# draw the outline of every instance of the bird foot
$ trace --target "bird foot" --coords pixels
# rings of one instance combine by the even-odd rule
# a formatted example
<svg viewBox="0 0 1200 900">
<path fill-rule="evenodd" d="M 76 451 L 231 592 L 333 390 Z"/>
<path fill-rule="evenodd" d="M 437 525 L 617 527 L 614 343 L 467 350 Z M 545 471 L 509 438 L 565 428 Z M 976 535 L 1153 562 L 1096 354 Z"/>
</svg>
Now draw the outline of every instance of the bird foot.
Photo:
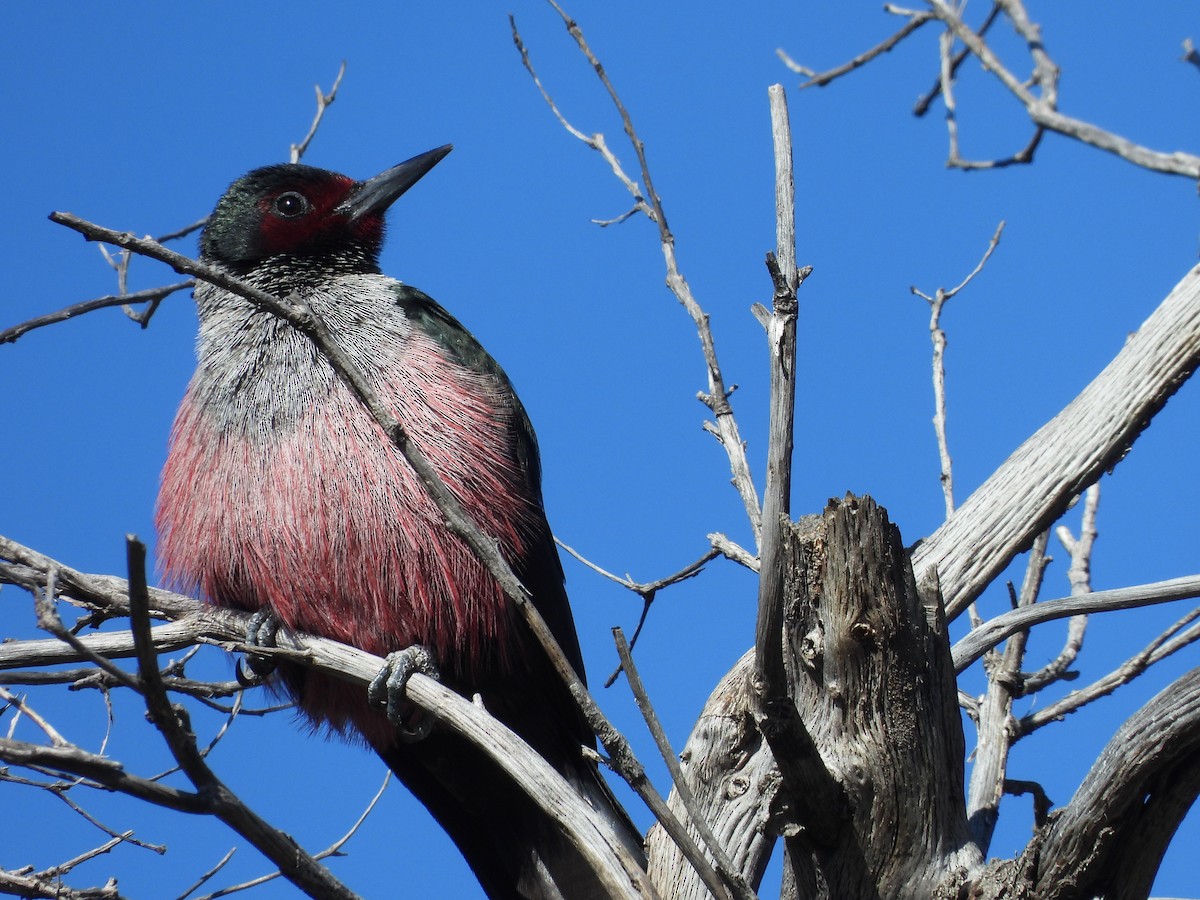
<svg viewBox="0 0 1200 900">
<path fill-rule="evenodd" d="M 412 715 L 412 706 L 405 698 L 407 683 L 413 674 L 418 672 L 436 680 L 440 680 L 440 674 L 430 651 L 422 645 L 414 645 L 405 649 L 389 654 L 383 667 L 368 687 L 368 699 L 372 705 L 386 709 L 387 718 L 397 728 L 400 739 L 406 743 L 414 743 L 424 739 L 432 730 L 433 718 L 418 711 Z M 410 713 L 406 722 L 405 709 Z"/>
<path fill-rule="evenodd" d="M 255 647 L 272 648 L 276 646 L 276 638 L 281 625 L 279 618 L 270 609 L 261 609 L 253 613 L 247 626 L 246 643 Z M 248 653 L 237 662 L 236 673 L 237 681 L 244 686 L 251 686 L 259 683 L 275 671 L 277 663 L 272 656 Z"/>
</svg>

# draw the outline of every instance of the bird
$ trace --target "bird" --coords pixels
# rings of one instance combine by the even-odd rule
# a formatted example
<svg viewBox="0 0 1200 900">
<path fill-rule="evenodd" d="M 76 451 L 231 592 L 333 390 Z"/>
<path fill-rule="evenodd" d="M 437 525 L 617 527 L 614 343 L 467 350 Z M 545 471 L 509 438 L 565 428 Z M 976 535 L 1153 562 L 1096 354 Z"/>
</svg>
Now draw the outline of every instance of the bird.
<svg viewBox="0 0 1200 900">
<path fill-rule="evenodd" d="M 551 663 L 494 577 L 460 538 L 452 533 L 404 456 L 307 337 L 274 315 L 214 284 L 199 281 L 194 291 L 199 318 L 195 371 L 174 420 L 156 508 L 157 555 L 164 582 L 221 606 L 268 616 L 289 629 L 335 639 L 381 656 L 413 646 L 429 651 L 446 686 L 481 702 L 552 764 L 610 824 L 640 862 L 642 839 L 584 752 L 596 739 Z M 451 151 L 449 144 L 414 157 L 365 181 L 295 162 L 257 168 L 233 182 L 218 202 L 200 237 L 200 260 L 279 298 L 296 297 L 318 316 L 366 377 L 461 506 L 500 549 L 581 678 L 583 663 L 560 562 L 544 508 L 538 445 L 527 414 L 504 370 L 459 321 L 425 293 L 380 272 L 387 209 Z M 489 898 L 605 897 L 589 867 L 519 789 L 471 743 L 433 722 L 423 740 L 404 741 L 404 729 L 368 701 L 365 689 L 284 661 L 274 677 L 312 727 L 368 744 L 420 800 L 457 844 Z"/>
</svg>

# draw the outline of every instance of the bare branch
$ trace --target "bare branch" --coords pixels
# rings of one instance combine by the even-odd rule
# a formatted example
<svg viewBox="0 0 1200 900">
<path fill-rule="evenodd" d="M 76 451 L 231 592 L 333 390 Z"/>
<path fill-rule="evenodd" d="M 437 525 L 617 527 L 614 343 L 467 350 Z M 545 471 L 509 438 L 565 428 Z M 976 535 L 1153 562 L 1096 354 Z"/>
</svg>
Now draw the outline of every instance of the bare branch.
<svg viewBox="0 0 1200 900">
<path fill-rule="evenodd" d="M 55 595 L 57 571 L 52 569 L 46 574 L 45 589 L 41 591 L 34 590 L 34 605 L 37 616 L 38 626 L 53 635 L 58 640 L 72 648 L 84 658 L 94 663 L 119 684 L 141 691 L 136 679 L 104 657 L 95 653 L 85 644 L 83 640 L 65 628 L 53 599 Z"/>
<path fill-rule="evenodd" d="M 781 60 L 793 70 L 811 76 L 809 80 L 800 84 L 801 89 L 815 86 L 822 87 L 839 77 L 857 69 L 879 56 L 891 51 L 898 43 L 925 24 L 936 17 L 930 12 L 910 12 L 908 22 L 898 31 L 874 47 L 860 54 L 842 65 L 818 74 L 796 64 L 781 50 L 775 51 Z"/>
<path fill-rule="evenodd" d="M 721 555 L 735 562 L 756 573 L 760 571 L 759 559 L 749 551 L 739 545 L 724 534 L 719 532 L 715 532 L 708 535 L 712 547 Z"/>
<path fill-rule="evenodd" d="M 299 163 L 311 142 L 315 136 L 329 106 L 335 101 L 338 91 L 346 70 L 346 61 L 343 60 L 333 84 L 328 94 L 322 92 L 319 84 L 315 86 L 317 109 L 312 123 L 306 135 L 299 144 L 292 144 L 290 148 L 290 163 Z"/>
<path fill-rule="evenodd" d="M 726 386 L 718 361 L 707 313 L 699 306 L 679 268 L 675 252 L 675 239 L 668 226 L 660 198 L 654 188 L 642 141 L 638 136 L 628 112 L 608 77 L 603 66 L 592 51 L 577 23 L 553 0 L 547 0 L 563 21 L 580 50 L 593 68 L 617 110 L 627 135 L 638 159 L 642 181 L 645 186 L 644 195 L 614 163 L 616 157 L 606 156 L 618 177 L 634 195 L 639 207 L 657 226 L 667 271 L 667 285 L 690 316 L 697 330 L 707 368 L 708 390 L 697 395 L 712 413 L 715 423 L 715 433 L 730 462 L 734 485 L 743 503 L 757 542 L 761 533 L 761 511 L 741 436 L 729 399 L 731 392 Z M 529 62 L 528 55 L 513 22 L 514 40 L 525 64 L 557 118 L 573 135 L 599 150 L 603 144 L 600 134 L 589 138 L 568 124 L 537 79 Z"/>
<path fill-rule="evenodd" d="M 100 309 L 146 302 L 158 302 L 173 293 L 194 287 L 195 282 L 191 279 L 171 285 L 130 293 L 105 296 L 71 305 L 55 312 L 36 317 L 6 329 L 0 332 L 0 344 L 14 342 L 23 335 L 35 329 L 63 321 Z"/>
<path fill-rule="evenodd" d="M 616 896 L 653 895 L 653 889 L 610 828 L 543 758 L 480 706 L 431 679 L 415 674 L 408 684 L 408 699 L 478 746 L 569 836 L 598 872 L 626 872 L 607 881 Z M 62 750 L 0 739 L 0 759 L 16 765 L 40 766 L 85 777 L 108 787 L 171 808 L 200 814 L 209 810 L 196 796 L 126 774 L 118 763 L 70 747 Z M 307 664 L 360 685 L 364 690 L 385 663 L 380 658 L 329 639 L 283 632 L 279 636 L 280 647 L 298 654 Z M 4 537 L 0 537 L 0 557 L 58 572 L 64 585 L 115 616 L 126 613 L 130 605 L 127 583 L 117 577 L 82 574 Z M 164 590 L 149 589 L 150 604 L 161 614 L 186 617 L 198 632 L 221 640 L 228 649 L 243 645 L 249 615 L 215 607 Z M 630 760 L 618 760 L 625 768 L 629 772 Z"/>
<path fill-rule="evenodd" d="M 1080 596 L 1091 592 L 1090 567 L 1091 554 L 1097 537 L 1096 518 L 1100 495 L 1100 484 L 1093 484 L 1085 493 L 1079 539 L 1073 538 L 1066 526 L 1060 525 L 1056 530 L 1056 534 L 1072 558 L 1068 573 L 1072 596 Z M 1027 675 L 1023 680 L 1023 692 L 1027 695 L 1042 689 L 1046 685 L 1065 678 L 1082 648 L 1088 620 L 1087 616 L 1072 616 L 1068 623 L 1068 633 L 1063 648 L 1056 658 L 1037 672 Z"/>
<path fill-rule="evenodd" d="M 112 878 L 104 887 L 76 889 L 70 888 L 53 879 L 45 879 L 35 875 L 21 874 L 0 870 L 0 892 L 28 898 L 52 898 L 52 900 L 123 900 L 123 896 L 117 890 L 116 881 Z"/>
<path fill-rule="evenodd" d="M 648 204 L 639 185 L 627 175 L 616 156 L 608 146 L 602 133 L 588 135 L 576 128 L 569 122 L 553 100 L 534 69 L 529 53 L 518 31 L 514 16 L 510 14 L 509 19 L 512 37 L 522 62 L 552 113 L 567 132 L 600 154 L 617 178 L 626 188 L 634 198 L 634 205 L 630 210 L 618 217 L 606 220 L 593 220 L 597 225 L 606 226 L 621 223 L 639 212 L 654 220 L 654 212 Z"/>
<path fill-rule="evenodd" d="M 925 299 L 931 307 L 931 315 L 929 327 L 933 349 L 933 379 L 935 410 L 933 421 L 941 465 L 940 481 L 942 486 L 947 519 L 954 513 L 952 458 L 948 448 L 945 378 L 945 353 L 947 345 L 946 334 L 940 326 L 940 318 L 946 302 L 966 287 L 983 269 L 998 245 L 1006 222 L 1001 220 L 982 257 L 973 270 L 956 286 L 949 290 L 938 288 L 932 298 L 915 287 L 910 288 L 911 293 Z"/>
<path fill-rule="evenodd" d="M 842 65 L 819 75 L 789 59 L 781 50 L 776 52 L 790 69 L 813 77 L 801 86 L 824 85 L 880 56 L 930 18 L 944 22 L 949 33 L 966 48 L 955 53 L 948 39 L 939 44 L 940 64 L 936 86 L 920 98 L 913 112 L 922 116 L 939 93 L 946 102 L 951 149 L 946 165 L 962 169 L 988 169 L 1030 163 L 1045 131 L 1053 131 L 1115 155 L 1143 168 L 1196 180 L 1200 177 L 1200 156 L 1180 151 L 1168 152 L 1152 150 L 1090 123 L 1063 114 L 1057 110 L 1059 69 L 1046 50 L 1039 26 L 1030 20 L 1021 0 L 996 0 L 980 28 L 974 30 L 963 21 L 961 14 L 966 5 L 938 0 L 928 0 L 931 11 L 904 10 L 887 3 L 887 12 L 910 17 L 908 24 L 892 37 Z M 967 54 L 977 57 L 985 70 L 994 75 L 1023 106 L 1036 130 L 1027 145 L 1010 157 L 978 161 L 962 159 L 958 153 L 954 100 L 948 89 Z M 1001 62 L 984 37 L 1002 10 L 1026 43 L 1035 68 L 1028 80 L 1020 78 Z M 1196 63 L 1191 43 L 1185 40 L 1183 61 Z"/>
<path fill-rule="evenodd" d="M 1044 842 L 1026 852 L 1037 854 L 1042 861 L 1032 893 L 1048 900 L 1102 894 L 1118 896 L 1146 896 L 1163 850 L 1200 790 L 1200 669 L 1193 669 L 1172 683 L 1127 720 L 1108 743 L 1071 801 L 1049 822 Z"/>
<path fill-rule="evenodd" d="M 233 847 L 211 868 L 200 876 L 192 885 L 176 898 L 176 900 L 184 900 L 194 892 L 210 880 L 226 865 L 231 861 L 238 847 Z M 210 898 L 216 895 L 208 895 Z"/>
<path fill-rule="evenodd" d="M 961 672 L 1006 637 L 1044 622 L 1075 615 L 1125 609 L 1132 609 L 1200 596 L 1200 576 L 1190 576 L 1126 588 L 1093 592 L 1081 596 L 1061 598 L 1010 611 L 988 621 L 955 644 L 952 650 L 956 672 Z"/>
<path fill-rule="evenodd" d="M 1159 635 L 1144 648 L 1116 669 L 1089 685 L 1022 717 L 1016 724 L 1018 737 L 1022 737 L 1045 725 L 1061 720 L 1089 703 L 1111 694 L 1120 687 L 1126 685 L 1145 672 L 1148 668 L 1200 639 L 1200 625 L 1192 625 L 1200 616 L 1200 608 L 1187 614 Z"/>
<path fill-rule="evenodd" d="M 339 854 L 341 849 L 358 830 L 382 797 L 391 777 L 390 770 L 385 776 L 378 790 L 363 812 L 346 833 L 327 848 L 313 855 L 314 859 L 322 860 Z M 236 884 L 222 888 L 212 893 L 202 896 L 197 900 L 214 900 L 276 880 L 284 874 L 280 870 L 276 871 Z M 228 862 L 234 851 L 232 850 L 215 866 L 199 879 L 195 885 L 178 899 L 182 900 L 208 880 Z"/>
<path fill-rule="evenodd" d="M 1005 788 L 1008 758 L 1011 746 L 1015 739 L 1012 727 L 1012 701 L 1021 693 L 1020 672 L 1024 657 L 1028 632 L 1021 631 L 1011 635 L 996 665 L 989 671 L 987 691 L 977 710 L 978 744 L 968 789 L 967 814 L 973 840 L 983 853 L 987 853 L 999 814 L 999 807 Z M 1049 531 L 1040 534 L 1030 553 L 1017 608 L 1028 608 L 1036 604 L 1046 567 L 1050 560 L 1046 555 Z"/>
<path fill-rule="evenodd" d="M 69 777 L 78 777 L 153 804 L 181 812 L 202 813 L 206 811 L 206 803 L 193 794 L 127 773 L 120 763 L 105 757 L 89 753 L 73 745 L 58 748 L 0 737 L 0 759 L 11 765 L 47 770 Z"/>
<path fill-rule="evenodd" d="M 0 644 L 0 670 L 30 666 L 46 666 L 87 660 L 125 658 L 135 655 L 135 644 L 131 632 L 100 632 L 74 638 L 69 644 L 58 638 L 8 641 Z M 184 619 L 179 621 L 157 626 L 151 629 L 151 640 L 160 653 L 193 645 L 201 632 L 196 621 Z M 76 672 L 48 673 L 65 676 L 62 680 L 73 682 L 83 675 Z M 129 674 L 122 671 L 123 678 L 117 682 L 128 685 L 137 683 L 129 680 Z M 0 581 L 5 572 L 0 567 Z"/>
<path fill-rule="evenodd" d="M 88 784 L 84 779 L 78 779 L 67 783 L 60 781 L 46 787 L 50 792 L 74 812 L 90 824 L 110 837 L 110 842 L 114 841 L 148 850 L 160 856 L 167 854 L 167 846 L 160 844 L 154 844 L 135 838 L 132 831 L 118 832 L 106 825 L 74 801 L 68 794 L 69 790 L 79 784 Z M 100 754 L 105 753 L 102 747 Z"/>
<path fill-rule="evenodd" d="M 680 756 L 680 767 L 703 817 L 749 884 L 758 882 L 775 843 L 782 809 L 788 802 L 779 792 L 779 777 L 771 753 L 751 717 L 748 684 L 754 663 L 752 649 L 725 675 L 707 701 Z M 664 897 L 701 900 L 711 895 L 661 826 L 655 825 L 647 836 L 647 854 L 651 875 Z M 677 789 L 670 797 L 672 807 L 684 811 Z"/>
<path fill-rule="evenodd" d="M 208 223 L 208 217 L 206 216 L 174 231 L 159 236 L 155 239 L 160 243 L 165 243 L 169 241 L 179 239 L 195 232 L 203 228 Z"/>
<path fill-rule="evenodd" d="M 1166 174 L 1179 175 L 1194 180 L 1200 179 L 1200 156 L 1179 151 L 1168 153 L 1152 150 L 1092 124 L 1060 113 L 1057 109 L 1057 87 L 1058 69 L 1046 52 L 1039 27 L 1030 22 L 1020 0 L 998 0 L 1018 31 L 1026 40 L 1035 64 L 1034 82 L 1042 88 L 1040 97 L 1031 92 L 1024 82 L 1006 68 L 980 35 L 964 23 L 957 8 L 944 0 L 929 0 L 933 12 L 980 61 L 985 68 L 1000 80 L 1025 108 L 1035 126 L 1062 134 L 1118 156 L 1136 165 Z"/>
<path fill-rule="evenodd" d="M 19 714 L 31 720 L 46 736 L 55 747 L 69 746 L 70 742 L 65 739 L 50 722 L 40 715 L 25 700 L 0 686 L 0 699 L 18 710 Z"/>
<path fill-rule="evenodd" d="M 617 576 L 589 560 L 573 548 L 555 537 L 555 543 L 562 549 L 584 565 L 598 574 L 638 594 L 643 602 L 643 607 L 632 637 L 629 642 L 631 648 L 635 646 L 648 617 L 648 613 L 659 590 L 699 575 L 705 565 L 710 561 L 721 555 L 717 549 L 711 549 L 699 559 L 673 574 L 649 583 L 637 583 L 629 576 Z M 604 683 L 605 688 L 611 687 L 622 671 L 622 667 L 619 663 Z"/>
<path fill-rule="evenodd" d="M 941 92 L 944 75 L 939 66 L 939 73 L 929 91 L 919 99 L 913 110 L 913 114 L 917 117 L 923 117 L 928 111 L 933 102 Z M 990 11 L 978 30 L 980 36 L 985 35 L 997 19 L 1002 8 L 1000 2 L 994 2 Z M 949 68 L 949 73 L 952 79 L 964 61 L 971 55 L 969 50 L 963 49 L 953 55 Z"/>
<path fill-rule="evenodd" d="M 688 816 L 687 823 L 700 837 L 708 853 L 716 863 L 715 872 L 702 850 L 696 845 L 687 829 L 683 829 L 679 821 L 669 820 L 661 823 L 714 897 L 721 898 L 732 896 L 748 900 L 757 896 L 740 875 L 721 847 L 698 808 L 694 798 L 680 768 L 678 758 L 672 749 L 634 664 L 630 647 L 620 628 L 614 628 L 613 633 L 618 653 L 635 701 L 669 771 L 675 791 Z"/>
<path fill-rule="evenodd" d="M 760 549 L 760 569 L 757 604 L 754 674 L 752 680 L 755 720 L 775 751 L 787 792 L 794 794 L 800 790 L 796 767 L 789 765 L 780 752 L 779 737 L 787 733 L 799 745 L 811 745 L 811 737 L 799 725 L 784 655 L 785 585 L 789 549 L 784 544 L 789 529 L 796 378 L 796 335 L 798 312 L 797 289 L 802 279 L 796 267 L 794 191 L 790 126 L 783 86 L 774 84 L 769 89 L 775 162 L 776 229 L 778 256 L 768 253 L 767 263 L 773 284 L 773 307 L 766 320 L 770 379 L 769 432 Z"/>
<path fill-rule="evenodd" d="M 627 575 L 623 577 L 611 573 L 582 555 L 576 550 L 556 537 L 555 542 L 558 546 L 582 564 L 598 574 L 630 590 L 644 599 L 652 599 L 659 590 L 694 577 L 700 573 L 706 564 L 721 554 L 712 548 L 698 559 L 673 574 L 654 581 L 645 583 L 637 582 Z"/>
</svg>

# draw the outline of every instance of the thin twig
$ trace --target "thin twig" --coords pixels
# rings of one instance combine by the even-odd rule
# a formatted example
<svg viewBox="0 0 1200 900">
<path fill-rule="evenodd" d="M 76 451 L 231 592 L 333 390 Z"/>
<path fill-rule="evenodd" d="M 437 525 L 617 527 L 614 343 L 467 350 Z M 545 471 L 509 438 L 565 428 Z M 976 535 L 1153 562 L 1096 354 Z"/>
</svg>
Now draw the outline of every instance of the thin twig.
<svg viewBox="0 0 1200 900">
<path fill-rule="evenodd" d="M 935 99 L 940 94 L 943 81 L 943 72 L 939 66 L 939 75 L 935 78 L 934 83 L 930 90 L 919 99 L 913 110 L 914 116 L 921 117 L 925 115 Z M 1002 8 L 999 2 L 993 4 L 991 9 L 978 31 L 981 36 L 985 36 L 997 19 Z M 968 49 L 963 49 L 954 54 L 950 64 L 949 71 L 951 78 L 955 76 L 960 66 L 971 54 Z"/>
<path fill-rule="evenodd" d="M 44 590 L 34 591 L 34 603 L 39 627 L 51 634 L 59 641 L 67 645 L 78 654 L 94 663 L 118 683 L 139 692 L 141 688 L 136 678 L 118 667 L 104 656 L 92 650 L 85 641 L 66 629 L 58 613 L 54 600 L 57 570 L 51 569 L 46 581 Z"/>
<path fill-rule="evenodd" d="M 716 864 L 715 872 L 702 855 L 698 860 L 684 844 L 680 844 L 675 835 L 671 835 L 715 898 L 729 896 L 750 900 L 756 896 L 722 848 L 702 814 L 679 763 L 678 755 L 672 748 L 653 707 L 632 657 L 631 648 L 620 628 L 613 628 L 613 634 L 618 654 L 637 705 L 667 767 L 677 796 L 687 813 L 689 823 L 699 835 L 706 851 Z"/>
<path fill-rule="evenodd" d="M 54 727 L 22 698 L 0 686 L 0 698 L 18 710 L 20 715 L 24 716 L 34 723 L 37 727 L 41 729 L 54 746 L 67 746 L 71 744 Z"/>
<path fill-rule="evenodd" d="M 630 576 L 620 577 L 606 570 L 583 556 L 579 552 L 556 537 L 555 541 L 557 545 L 581 563 L 602 576 L 638 594 L 644 603 L 632 637 L 629 642 L 631 648 L 636 645 L 647 619 L 649 611 L 659 590 L 695 577 L 703 571 L 703 567 L 710 561 L 721 555 L 718 550 L 712 548 L 699 559 L 673 574 L 649 583 L 635 582 Z M 614 684 L 622 670 L 620 663 L 604 682 L 604 687 L 609 688 Z"/>
<path fill-rule="evenodd" d="M 597 225 L 606 226 L 621 223 L 640 211 L 653 221 L 655 213 L 648 204 L 640 186 L 625 172 L 616 156 L 608 146 L 602 133 L 588 135 L 570 123 L 550 95 L 534 69 L 530 55 L 518 31 L 514 16 L 510 13 L 509 20 L 512 37 L 523 64 L 554 116 L 568 133 L 601 155 L 619 181 L 623 184 L 634 198 L 634 205 L 629 211 L 615 218 L 606 220 L 593 220 Z"/>
<path fill-rule="evenodd" d="M 742 501 L 757 543 L 761 533 L 761 510 L 740 431 L 729 400 L 732 390 L 727 388 L 719 364 L 708 316 L 696 301 L 686 280 L 680 271 L 675 251 L 675 239 L 667 223 L 661 200 L 654 188 L 643 143 L 637 134 L 629 114 L 602 65 L 591 49 L 577 23 L 553 0 L 547 0 L 560 17 L 604 87 L 618 112 L 626 134 L 638 159 L 644 192 L 618 167 L 610 153 L 605 156 L 614 172 L 632 193 L 638 206 L 657 226 L 667 272 L 667 285 L 690 316 L 697 331 L 706 365 L 708 389 L 698 393 L 698 399 L 710 409 L 715 422 L 709 429 L 717 438 L 726 452 L 733 476 L 733 483 Z M 576 137 L 598 150 L 604 145 L 600 134 L 589 138 L 569 125 L 538 80 L 516 28 L 514 19 L 510 16 L 514 40 L 526 67 L 559 121 Z"/>
<path fill-rule="evenodd" d="M 1018 736 L 1024 736 L 1049 723 L 1062 720 L 1065 716 L 1100 698 L 1107 696 L 1144 673 L 1149 667 L 1200 640 L 1200 624 L 1192 625 L 1200 616 L 1200 608 L 1187 614 L 1159 635 L 1144 648 L 1116 669 L 1089 685 L 1023 717 L 1016 725 Z"/>
<path fill-rule="evenodd" d="M 637 582 L 627 575 L 623 577 L 613 574 L 585 557 L 572 547 L 555 537 L 555 543 L 578 561 L 598 574 L 622 586 L 644 598 L 653 598 L 659 590 L 694 577 L 700 573 L 705 565 L 721 554 L 712 548 L 698 559 L 672 574 L 651 582 Z"/>
<path fill-rule="evenodd" d="M 104 843 L 69 860 L 38 873 L 40 877 L 47 879 L 57 879 L 67 874 L 79 865 L 111 851 L 115 847 L 122 843 L 125 839 L 132 835 L 131 830 L 120 835 L 114 836 Z"/>
<path fill-rule="evenodd" d="M 1025 654 L 1028 631 L 1019 631 L 1008 638 L 1003 652 L 988 675 L 987 691 L 979 704 L 977 716 L 978 745 L 968 787 L 967 815 L 972 837 L 980 850 L 986 854 L 993 835 L 1003 794 L 1010 751 L 1015 739 L 1011 726 L 1013 700 L 1021 694 L 1020 673 Z M 1045 554 L 1050 533 L 1046 531 L 1039 535 L 1030 551 L 1017 608 L 1028 608 L 1036 603 L 1050 558 Z"/>
<path fill-rule="evenodd" d="M 931 12 L 916 12 L 910 14 L 908 22 L 898 31 L 880 43 L 841 65 L 821 73 L 815 73 L 795 63 L 781 49 L 777 49 L 776 53 L 784 64 L 794 71 L 810 76 L 809 80 L 800 84 L 801 89 L 814 86 L 822 87 L 839 77 L 857 69 L 874 59 L 892 50 L 898 43 L 935 17 Z"/>
<path fill-rule="evenodd" d="M 759 558 L 738 544 L 722 532 L 714 532 L 707 535 L 713 549 L 726 558 L 739 564 L 757 574 L 760 570 L 760 563 Z"/>
<path fill-rule="evenodd" d="M 1091 592 L 1090 563 L 1095 541 L 1098 535 L 1096 519 L 1100 496 L 1099 483 L 1095 483 L 1085 493 L 1079 536 L 1076 540 L 1065 526 L 1058 526 L 1056 534 L 1071 558 L 1068 574 L 1072 596 L 1081 596 Z M 1068 621 L 1068 632 L 1063 648 L 1054 660 L 1036 672 L 1028 675 L 1023 679 L 1023 690 L 1027 696 L 1054 682 L 1066 679 L 1072 665 L 1082 648 L 1088 622 L 1087 615 L 1072 616 Z"/>
<path fill-rule="evenodd" d="M 999 0 L 1014 26 L 1026 41 L 1035 64 L 1032 82 L 1040 87 L 1040 96 L 1031 91 L 1028 82 L 1019 78 L 1003 65 L 981 35 L 965 24 L 956 5 L 940 0 L 928 0 L 933 12 L 978 59 L 985 69 L 997 77 L 1025 108 L 1034 125 L 1040 129 L 1047 129 L 1116 155 L 1134 164 L 1153 171 L 1182 176 L 1194 181 L 1200 178 L 1200 156 L 1179 151 L 1168 153 L 1152 150 L 1092 124 L 1063 114 L 1057 110 L 1057 90 L 1058 68 L 1048 56 L 1039 27 L 1031 23 L 1020 0 Z M 1041 138 L 1036 134 L 1031 147 Z"/>
<path fill-rule="evenodd" d="M 55 312 L 36 317 L 4 330 L 0 332 L 0 344 L 14 342 L 23 335 L 38 328 L 64 321 L 95 310 L 117 306 L 125 306 L 146 302 L 158 302 L 173 293 L 194 287 L 195 281 L 190 279 L 175 284 L 136 292 L 105 296 L 71 305 Z"/>
<path fill-rule="evenodd" d="M 359 829 L 373 810 L 381 798 L 390 780 L 390 770 L 385 776 L 381 786 L 362 813 L 345 834 L 328 847 L 314 855 L 315 859 L 321 860 L 340 854 L 341 849 Z M 196 899 L 198 900 L 211 900 L 253 888 L 277 879 L 282 876 L 282 872 L 276 871 L 236 884 L 228 886 Z M 209 874 L 196 885 L 197 887 L 213 873 Z M 228 857 L 217 866 L 223 865 Z"/>
<path fill-rule="evenodd" d="M 998 246 L 1005 224 L 1002 219 L 995 231 L 983 255 L 972 271 L 954 288 L 947 290 L 938 288 L 932 297 L 920 291 L 914 286 L 909 288 L 911 293 L 926 300 L 930 306 L 931 314 L 929 327 L 933 349 L 933 380 L 935 411 L 933 420 L 941 465 L 940 482 L 942 487 L 947 519 L 954 513 L 953 478 L 953 464 L 948 445 L 945 376 L 945 353 L 947 345 L 947 336 L 939 324 L 945 303 L 966 287 L 982 270 Z"/>
<path fill-rule="evenodd" d="M 311 142 L 315 136 L 329 106 L 335 101 L 338 91 L 346 70 L 347 62 L 343 60 L 333 84 L 328 94 L 323 93 L 319 84 L 315 86 L 317 109 L 311 125 L 306 135 L 299 144 L 292 144 L 290 148 L 290 163 L 299 163 Z"/>
<path fill-rule="evenodd" d="M 74 812 L 94 827 L 108 835 L 112 840 L 149 850 L 161 856 L 166 854 L 167 849 L 166 845 L 149 843 L 133 837 L 133 831 L 118 832 L 106 825 L 73 800 L 68 794 L 68 789 L 78 783 L 87 783 L 80 778 L 70 785 L 60 782 L 49 787 L 49 791 L 53 794 Z"/>
<path fill-rule="evenodd" d="M 204 873 L 190 886 L 181 894 L 175 900 L 186 900 L 186 898 L 218 874 L 220 870 L 230 862 L 235 854 L 238 848 L 235 846 L 228 851 L 216 864 Z"/>
</svg>

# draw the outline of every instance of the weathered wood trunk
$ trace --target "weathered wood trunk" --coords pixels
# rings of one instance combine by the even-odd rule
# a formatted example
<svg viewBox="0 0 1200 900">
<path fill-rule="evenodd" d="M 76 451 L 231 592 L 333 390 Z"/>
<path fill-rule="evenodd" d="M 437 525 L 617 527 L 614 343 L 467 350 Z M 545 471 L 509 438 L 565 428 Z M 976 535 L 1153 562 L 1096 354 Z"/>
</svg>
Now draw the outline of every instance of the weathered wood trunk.
<svg viewBox="0 0 1200 900">
<path fill-rule="evenodd" d="M 953 667 L 936 587 L 919 593 L 898 530 L 870 497 L 831 502 L 824 513 L 791 525 L 785 541 L 786 607 L 782 634 L 791 696 L 805 739 L 796 741 L 792 726 L 773 728 L 771 714 L 755 708 L 752 653 L 742 658 L 713 695 L 683 753 L 685 770 L 711 824 L 752 884 L 760 878 L 775 836 L 785 836 L 788 860 L 785 893 L 804 898 L 874 898 L 931 896 L 941 884 L 958 882 L 982 861 L 968 833 L 963 790 L 964 747 Z M 664 897 L 705 897 L 707 893 L 655 828 L 650 837 L 651 874 Z M 769 737 L 769 745 L 755 729 L 756 717 Z M 834 798 L 815 807 L 812 797 Z"/>
<path fill-rule="evenodd" d="M 1166 846 L 1200 791 L 1200 668 L 1184 674 L 1139 710 L 1117 731 L 1069 803 L 1052 814 L 1017 858 L 985 862 L 968 829 L 964 791 L 964 744 L 955 677 L 937 585 L 916 583 L 898 531 L 872 499 L 848 497 L 787 528 L 784 549 L 786 607 L 781 628 L 790 700 L 784 712 L 761 699 L 753 651 L 742 657 L 713 693 L 682 754 L 684 772 L 705 818 L 746 880 L 757 887 L 777 837 L 785 839 L 784 897 L 811 900 L 930 898 L 937 900 L 1130 900 L 1147 897 Z M 668 838 L 656 827 L 648 840 L 651 879 L 665 898 L 702 898 L 710 896 Z M 684 816 L 675 794 L 671 804 Z"/>
</svg>

